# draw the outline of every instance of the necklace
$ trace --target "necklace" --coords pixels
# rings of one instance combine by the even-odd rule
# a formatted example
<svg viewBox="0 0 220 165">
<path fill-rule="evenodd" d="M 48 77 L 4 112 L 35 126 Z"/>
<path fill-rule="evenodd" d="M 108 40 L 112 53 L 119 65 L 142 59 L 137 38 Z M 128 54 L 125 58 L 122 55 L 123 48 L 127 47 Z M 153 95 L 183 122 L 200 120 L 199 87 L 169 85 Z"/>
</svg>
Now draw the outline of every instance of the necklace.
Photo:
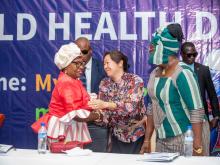
<svg viewBox="0 0 220 165">
<path fill-rule="evenodd" d="M 162 69 L 161 75 L 164 76 L 166 75 L 166 71 L 169 75 L 170 71 L 170 70 L 175 69 L 175 67 L 178 62 L 178 61 L 174 59 L 174 60 L 171 61 L 169 65 L 163 68 Z"/>
<path fill-rule="evenodd" d="M 163 77 L 166 73 L 165 67 L 162 71 L 161 75 L 162 74 Z"/>
</svg>

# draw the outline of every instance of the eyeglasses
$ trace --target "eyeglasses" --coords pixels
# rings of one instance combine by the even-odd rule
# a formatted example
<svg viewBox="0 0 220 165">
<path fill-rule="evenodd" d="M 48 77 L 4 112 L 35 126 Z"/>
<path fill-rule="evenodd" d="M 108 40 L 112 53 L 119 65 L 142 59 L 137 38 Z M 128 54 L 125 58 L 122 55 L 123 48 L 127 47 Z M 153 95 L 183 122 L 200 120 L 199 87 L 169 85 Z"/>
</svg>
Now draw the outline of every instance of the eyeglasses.
<svg viewBox="0 0 220 165">
<path fill-rule="evenodd" d="M 188 58 L 191 58 L 193 55 L 194 59 L 198 54 L 197 52 L 193 53 L 190 53 L 186 54 Z"/>
<path fill-rule="evenodd" d="M 89 50 L 83 50 L 81 51 L 83 55 L 84 55 L 88 54 Z"/>
<path fill-rule="evenodd" d="M 70 63 L 76 64 L 74 65 L 78 68 L 85 65 L 85 62 L 77 62 L 73 61 Z"/>
</svg>

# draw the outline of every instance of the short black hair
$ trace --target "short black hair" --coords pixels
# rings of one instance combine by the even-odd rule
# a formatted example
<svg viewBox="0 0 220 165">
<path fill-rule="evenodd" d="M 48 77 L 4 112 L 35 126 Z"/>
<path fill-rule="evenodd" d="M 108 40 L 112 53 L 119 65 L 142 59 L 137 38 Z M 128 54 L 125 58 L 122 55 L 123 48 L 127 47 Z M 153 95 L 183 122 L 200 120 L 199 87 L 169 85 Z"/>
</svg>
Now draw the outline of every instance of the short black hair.
<svg viewBox="0 0 220 165">
<path fill-rule="evenodd" d="M 168 30 L 171 35 L 175 38 L 178 38 L 176 39 L 180 42 L 183 42 L 181 41 L 185 38 L 184 37 L 181 25 L 178 23 L 171 23 L 173 24 L 169 24 L 167 27 Z"/>
<path fill-rule="evenodd" d="M 181 53 L 185 53 L 185 51 L 187 47 L 191 47 L 195 48 L 195 45 L 191 42 L 184 42 L 181 46 Z"/>
</svg>

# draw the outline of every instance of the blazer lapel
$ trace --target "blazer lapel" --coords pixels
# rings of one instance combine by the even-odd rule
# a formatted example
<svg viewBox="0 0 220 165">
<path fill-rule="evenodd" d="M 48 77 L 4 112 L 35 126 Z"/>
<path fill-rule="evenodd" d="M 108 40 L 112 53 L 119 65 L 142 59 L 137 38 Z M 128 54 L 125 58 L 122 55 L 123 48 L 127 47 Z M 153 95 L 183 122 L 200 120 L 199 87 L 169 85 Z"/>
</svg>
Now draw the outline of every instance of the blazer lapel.
<svg viewBox="0 0 220 165">
<path fill-rule="evenodd" d="M 198 78 L 199 76 L 200 69 L 199 66 L 195 61 L 194 66 L 194 71 L 196 74 Z"/>
<path fill-rule="evenodd" d="M 194 71 L 196 75 L 198 80 L 199 86 L 202 86 L 202 82 L 203 84 L 202 79 L 202 74 L 205 74 L 201 72 L 203 71 L 202 70 L 200 66 L 196 63 L 194 65 Z"/>
</svg>

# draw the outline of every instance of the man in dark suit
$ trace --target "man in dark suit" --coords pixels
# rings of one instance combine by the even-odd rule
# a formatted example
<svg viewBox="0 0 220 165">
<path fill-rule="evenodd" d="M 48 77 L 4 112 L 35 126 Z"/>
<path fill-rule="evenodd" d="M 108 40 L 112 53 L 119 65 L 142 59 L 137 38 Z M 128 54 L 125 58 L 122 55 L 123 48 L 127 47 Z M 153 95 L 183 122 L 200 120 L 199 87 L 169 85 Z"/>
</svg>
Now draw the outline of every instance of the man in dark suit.
<svg viewBox="0 0 220 165">
<path fill-rule="evenodd" d="M 195 62 L 195 59 L 198 54 L 196 50 L 195 45 L 191 42 L 185 42 L 184 44 L 183 42 L 181 49 L 181 53 L 183 61 L 184 62 L 195 72 L 197 76 L 201 94 L 205 111 L 206 116 L 208 117 L 208 120 L 210 120 L 210 116 L 208 111 L 208 107 L 206 95 L 208 96 L 212 110 L 212 114 L 211 123 L 212 126 L 215 126 L 218 119 L 219 119 L 220 115 L 219 105 L 217 95 L 212 81 L 211 76 L 209 69 L 209 67 Z"/>
<path fill-rule="evenodd" d="M 90 43 L 88 39 L 84 37 L 79 37 L 81 38 L 76 39 L 75 43 L 78 45 L 81 50 L 81 51 L 84 56 L 84 60 L 86 63 L 85 68 L 85 72 L 84 76 L 81 77 L 81 80 L 86 88 L 89 94 L 94 93 L 98 94 L 99 89 L 99 85 L 101 81 L 105 76 L 103 65 L 102 61 L 101 61 L 97 59 L 92 56 L 92 49 L 90 45 Z M 108 131 L 107 128 L 102 127 L 98 126 L 94 123 L 89 123 L 88 126 L 90 133 L 91 137 L 93 141 L 91 144 L 87 145 L 87 149 L 88 148 L 96 152 L 106 152 L 107 146 L 108 135 Z"/>
</svg>

